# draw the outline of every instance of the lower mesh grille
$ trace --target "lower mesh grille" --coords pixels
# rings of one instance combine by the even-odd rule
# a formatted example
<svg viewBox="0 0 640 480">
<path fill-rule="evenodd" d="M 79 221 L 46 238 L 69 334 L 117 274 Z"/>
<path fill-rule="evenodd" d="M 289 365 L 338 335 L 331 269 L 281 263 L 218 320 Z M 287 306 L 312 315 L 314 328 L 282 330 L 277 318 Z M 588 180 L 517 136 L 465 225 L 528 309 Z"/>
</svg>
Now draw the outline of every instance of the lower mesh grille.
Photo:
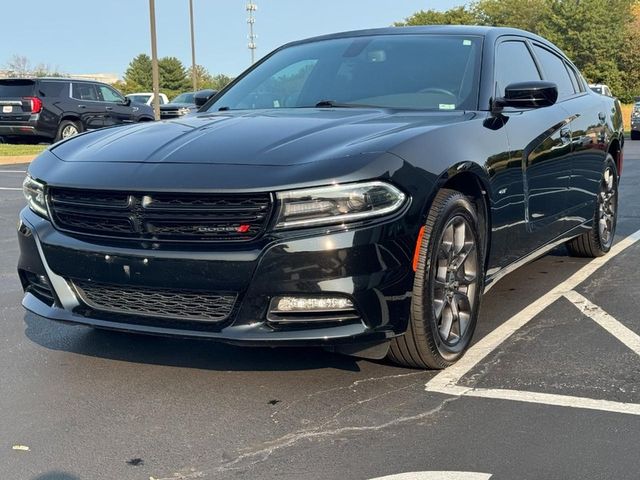
<svg viewBox="0 0 640 480">
<path fill-rule="evenodd" d="M 206 292 L 142 287 L 124 286 L 74 280 L 73 284 L 84 303 L 92 309 L 114 313 L 195 321 L 216 322 L 222 322 L 230 316 L 236 301 L 236 294 L 213 294 Z"/>
</svg>

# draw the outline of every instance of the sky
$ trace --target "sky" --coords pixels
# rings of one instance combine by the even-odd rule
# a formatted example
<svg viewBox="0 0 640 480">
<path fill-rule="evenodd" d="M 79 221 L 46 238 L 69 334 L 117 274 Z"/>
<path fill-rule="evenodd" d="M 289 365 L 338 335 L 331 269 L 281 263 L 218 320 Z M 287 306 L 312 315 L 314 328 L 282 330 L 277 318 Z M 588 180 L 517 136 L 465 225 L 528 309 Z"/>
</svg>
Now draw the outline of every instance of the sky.
<svg viewBox="0 0 640 480">
<path fill-rule="evenodd" d="M 26 56 L 33 65 L 43 63 L 69 74 L 106 73 L 123 74 L 132 58 L 140 53 L 150 53 L 149 0 L 5 0 L 0 0 L 0 70 L 13 55 Z M 312 36 L 340 31 L 389 26 L 394 22 L 402 20 L 418 10 L 431 8 L 443 10 L 466 2 L 455 0 L 254 0 L 257 5 L 255 29 L 258 36 L 256 58 L 263 56 L 283 43 Z M 213 74 L 221 73 L 236 76 L 250 65 L 250 54 L 247 45 L 248 26 L 246 21 L 245 0 L 194 0 L 196 47 L 196 62 L 203 65 Z M 159 57 L 176 56 L 188 67 L 191 62 L 189 29 L 188 0 L 156 0 L 156 11 Z"/>
</svg>

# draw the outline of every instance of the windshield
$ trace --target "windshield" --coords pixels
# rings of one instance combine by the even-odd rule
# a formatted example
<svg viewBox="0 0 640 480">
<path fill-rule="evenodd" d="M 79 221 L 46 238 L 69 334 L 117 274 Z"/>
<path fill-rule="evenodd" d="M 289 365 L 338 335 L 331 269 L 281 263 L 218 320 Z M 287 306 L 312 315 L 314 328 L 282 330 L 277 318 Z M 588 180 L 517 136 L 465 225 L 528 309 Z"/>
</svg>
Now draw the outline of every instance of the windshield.
<svg viewBox="0 0 640 480">
<path fill-rule="evenodd" d="M 194 95 L 196 94 L 192 93 L 184 93 L 179 95 L 173 99 L 172 103 L 180 103 L 191 104 L 195 104 Z"/>
<path fill-rule="evenodd" d="M 363 106 L 446 110 L 477 109 L 481 50 L 481 37 L 445 35 L 383 35 L 325 40 L 291 46 L 275 53 L 241 79 L 209 107 L 208 112 L 223 109 L 268 109 L 323 106 Z"/>
<path fill-rule="evenodd" d="M 127 97 L 131 99 L 132 102 L 141 103 L 146 103 L 151 97 L 151 95 L 128 95 Z"/>
</svg>

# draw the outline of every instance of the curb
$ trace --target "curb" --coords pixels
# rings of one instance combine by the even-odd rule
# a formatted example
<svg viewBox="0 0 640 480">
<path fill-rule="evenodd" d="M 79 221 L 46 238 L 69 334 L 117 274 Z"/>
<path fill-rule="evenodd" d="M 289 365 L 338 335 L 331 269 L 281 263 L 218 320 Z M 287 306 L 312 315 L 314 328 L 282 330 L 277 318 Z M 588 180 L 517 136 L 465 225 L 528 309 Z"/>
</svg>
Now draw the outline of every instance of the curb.
<svg viewBox="0 0 640 480">
<path fill-rule="evenodd" d="M 0 156 L 0 165 L 7 165 L 23 163 L 28 163 L 32 161 L 37 155 L 26 155 L 22 156 Z"/>
</svg>

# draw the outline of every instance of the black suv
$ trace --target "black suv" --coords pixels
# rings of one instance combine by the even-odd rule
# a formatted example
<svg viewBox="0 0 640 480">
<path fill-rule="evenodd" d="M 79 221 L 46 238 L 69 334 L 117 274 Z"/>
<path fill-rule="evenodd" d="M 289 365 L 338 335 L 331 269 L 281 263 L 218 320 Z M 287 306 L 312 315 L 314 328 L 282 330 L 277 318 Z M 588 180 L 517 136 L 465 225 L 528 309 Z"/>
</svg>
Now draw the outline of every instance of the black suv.
<svg viewBox="0 0 640 480">
<path fill-rule="evenodd" d="M 181 117 L 189 114 L 194 113 L 212 97 L 217 94 L 217 90 L 207 89 L 206 89 L 195 92 L 189 92 L 183 93 L 174 98 L 171 102 L 160 106 L 160 114 L 161 120 L 169 120 Z"/>
<path fill-rule="evenodd" d="M 0 138 L 26 138 L 48 140 L 58 140 L 70 137 L 84 131 L 120 124 L 154 120 L 152 107 L 140 104 L 133 103 L 112 87 L 104 83 L 69 79 L 36 79 L 0 79 Z"/>
</svg>

